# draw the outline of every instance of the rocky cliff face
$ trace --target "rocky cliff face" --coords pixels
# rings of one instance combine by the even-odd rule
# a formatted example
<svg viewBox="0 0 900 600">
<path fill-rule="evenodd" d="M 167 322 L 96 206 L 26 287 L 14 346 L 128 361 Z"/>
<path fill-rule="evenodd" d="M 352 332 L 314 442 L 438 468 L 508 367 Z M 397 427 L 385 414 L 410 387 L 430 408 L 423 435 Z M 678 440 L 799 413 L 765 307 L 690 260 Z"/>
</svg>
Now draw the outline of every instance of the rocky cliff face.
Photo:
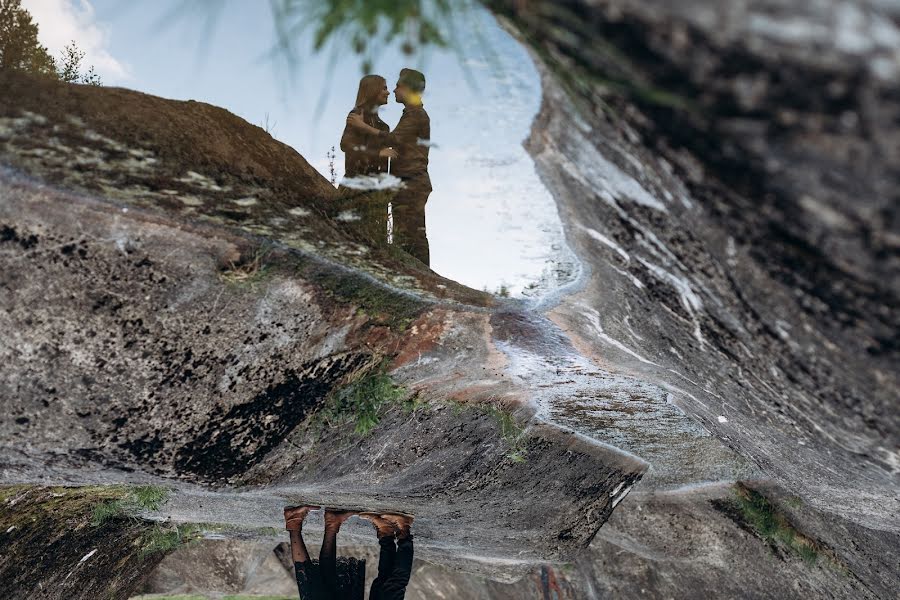
<svg viewBox="0 0 900 600">
<path fill-rule="evenodd" d="M 785 483 L 804 492 L 815 504 L 876 528 L 895 530 L 889 515 L 896 514 L 897 420 L 897 239 L 898 143 L 896 73 L 878 70 L 882 60 L 897 58 L 876 44 L 860 55 L 837 45 L 846 25 L 824 11 L 792 10 L 778 3 L 749 3 L 740 9 L 695 2 L 671 10 L 655 2 L 571 3 L 553 10 L 539 5 L 513 12 L 547 67 L 544 105 L 529 146 L 551 188 L 556 190 L 571 239 L 593 270 L 584 290 L 555 310 L 558 320 L 573 331 L 593 330 L 584 342 L 673 389 L 673 399 L 704 427 Z M 778 36 L 780 30 L 766 28 L 763 13 L 815 31 L 832 25 L 835 35 L 828 50 L 808 55 L 809 39 Z M 879 26 L 897 32 L 890 15 L 871 10 L 852 33 L 862 35 Z"/>
<path fill-rule="evenodd" d="M 157 482 L 174 489 L 165 507 L 147 517 L 259 527 L 278 526 L 280 507 L 302 501 L 416 513 L 422 562 L 409 597 L 433 597 L 448 590 L 473 598 L 788 597 L 889 598 L 897 587 L 898 511 L 898 234 L 900 36 L 896 9 L 878 2 L 743 2 L 575 1 L 489 3 L 533 51 L 544 78 L 544 102 L 527 145 L 559 206 L 568 239 L 585 268 L 578 284 L 532 307 L 500 302 L 447 281 L 399 255 L 368 248 L 333 215 L 339 199 L 297 154 L 225 112 L 197 103 L 174 103 L 121 90 L 91 90 L 0 73 L 0 251 L 4 344 L 2 447 L 4 482 Z M 362 434 L 330 404 L 336 395 L 369 377 L 387 375 L 405 388 L 404 403 L 384 401 L 380 422 Z M 351 524 L 347 537 L 363 543 L 371 534 Z M 206 141 L 211 124 L 220 137 Z"/>
<path fill-rule="evenodd" d="M 4 167 L 0 177 L 0 313 L 6 335 L 0 349 L 6 367 L 0 379 L 3 483 L 103 484 L 152 483 L 172 490 L 167 506 L 147 518 L 277 528 L 282 507 L 304 502 L 371 510 L 403 510 L 417 516 L 417 556 L 504 579 L 515 578 L 545 559 L 560 560 L 584 547 L 648 466 L 643 460 L 536 417 L 527 386 L 507 378 L 505 359 L 490 332 L 498 321 L 491 297 L 443 279 L 400 254 L 369 248 L 333 214 L 343 208 L 330 187 L 295 152 L 219 109 L 195 103 L 175 103 L 123 90 L 77 87 L 4 72 L 0 118 Z M 16 597 L 58 597 L 59 591 L 42 591 L 41 564 L 32 562 Z M 354 524 L 345 535 L 370 539 L 370 529 Z M 84 570 L 84 598 L 96 587 Z M 247 140 L 251 154 L 229 153 Z M 218 139 L 203 141 L 209 129 L 216 129 Z"/>
<path fill-rule="evenodd" d="M 582 290 L 565 298 L 549 313 L 586 354 L 666 390 L 683 413 L 760 469 L 751 477 L 772 480 L 842 526 L 813 528 L 865 582 L 860 592 L 833 584 L 793 595 L 888 597 L 896 583 L 896 565 L 884 558 L 883 548 L 897 548 L 898 431 L 897 313 L 899 96 L 900 38 L 895 10 L 871 3 L 824 2 L 801 6 L 777 2 L 720 3 L 574 2 L 560 3 L 494 3 L 533 49 L 544 72 L 544 104 L 527 145 L 558 202 L 569 240 L 591 270 Z M 628 420 L 621 399 L 608 395 L 569 404 L 569 423 L 648 459 L 652 467 L 642 486 L 681 495 L 679 502 L 664 509 L 698 525 L 693 534 L 705 539 L 696 510 L 673 483 L 692 483 L 689 471 L 660 479 L 653 470 L 674 460 L 697 464 L 697 444 L 677 445 L 648 419 Z M 656 527 L 656 541 L 637 544 L 634 530 L 601 543 L 604 568 L 593 567 L 600 587 L 622 598 L 638 587 L 656 597 L 689 597 L 688 590 L 717 589 L 701 579 L 719 577 L 703 566 L 694 581 L 679 580 L 686 566 L 650 549 L 681 543 Z M 642 566 L 633 572 L 608 557 L 613 546 L 635 557 Z M 768 590 L 744 588 L 745 595 L 779 597 L 779 585 Z M 755 566 L 737 551 L 730 559 L 752 574 Z M 641 502 L 643 515 L 656 509 Z"/>
</svg>

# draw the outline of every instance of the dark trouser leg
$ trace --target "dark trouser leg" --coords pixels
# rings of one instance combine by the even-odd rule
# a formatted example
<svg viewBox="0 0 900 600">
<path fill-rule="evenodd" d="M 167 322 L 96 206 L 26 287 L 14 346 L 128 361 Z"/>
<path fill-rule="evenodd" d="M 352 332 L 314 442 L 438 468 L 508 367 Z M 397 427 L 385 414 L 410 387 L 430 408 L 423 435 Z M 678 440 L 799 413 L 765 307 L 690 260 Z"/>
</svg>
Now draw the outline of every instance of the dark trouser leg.
<svg viewBox="0 0 900 600">
<path fill-rule="evenodd" d="M 396 546 L 393 535 L 379 538 L 380 551 L 378 567 L 378 574 L 370 589 L 369 600 L 382 600 L 383 596 L 382 590 L 385 583 L 390 577 L 393 571 L 396 552 Z"/>
<path fill-rule="evenodd" d="M 430 181 L 427 176 L 406 182 L 407 187 L 398 192 L 393 201 L 394 235 L 395 242 L 405 251 L 427 265 L 430 265 L 430 253 L 426 230 L 425 207 L 431 191 Z"/>
<path fill-rule="evenodd" d="M 300 600 L 319 600 L 321 597 L 321 585 L 319 579 L 319 575 L 312 561 L 308 560 L 307 561 L 294 563 L 297 586 Z"/>
<path fill-rule="evenodd" d="M 339 530 L 339 526 L 332 526 L 326 525 L 321 549 L 319 559 L 319 570 L 326 589 L 326 597 L 331 598 L 337 598 L 338 586 L 336 555 L 336 538 Z"/>
<path fill-rule="evenodd" d="M 410 580 L 413 562 L 413 540 L 411 535 L 403 539 L 398 540 L 397 545 L 397 550 L 391 575 L 385 582 L 382 587 L 382 595 L 378 600 L 403 600 L 406 588 Z"/>
</svg>

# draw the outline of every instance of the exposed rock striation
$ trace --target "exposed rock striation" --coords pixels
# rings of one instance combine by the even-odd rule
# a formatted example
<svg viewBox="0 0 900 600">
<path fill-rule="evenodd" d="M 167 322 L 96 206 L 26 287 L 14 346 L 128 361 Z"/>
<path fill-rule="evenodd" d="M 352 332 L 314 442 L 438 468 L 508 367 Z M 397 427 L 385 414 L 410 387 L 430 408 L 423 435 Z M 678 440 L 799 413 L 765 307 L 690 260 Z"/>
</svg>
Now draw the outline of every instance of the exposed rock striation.
<svg viewBox="0 0 900 600">
<path fill-rule="evenodd" d="M 898 417 L 898 215 L 898 52 L 896 13 L 864 3 L 820 3 L 814 8 L 783 3 L 627 2 L 501 3 L 545 67 L 545 100 L 528 145 L 548 185 L 556 194 L 572 245 L 593 271 L 581 291 L 564 299 L 552 314 L 586 349 L 669 389 L 673 401 L 702 426 L 812 504 L 875 529 L 897 532 Z M 870 36 L 859 48 L 843 43 L 851 35 Z M 792 23 L 803 35 L 788 35 L 774 23 Z M 807 33 L 823 44 L 823 50 L 810 53 Z M 848 22 L 840 16 L 849 11 L 861 19 Z"/>
</svg>

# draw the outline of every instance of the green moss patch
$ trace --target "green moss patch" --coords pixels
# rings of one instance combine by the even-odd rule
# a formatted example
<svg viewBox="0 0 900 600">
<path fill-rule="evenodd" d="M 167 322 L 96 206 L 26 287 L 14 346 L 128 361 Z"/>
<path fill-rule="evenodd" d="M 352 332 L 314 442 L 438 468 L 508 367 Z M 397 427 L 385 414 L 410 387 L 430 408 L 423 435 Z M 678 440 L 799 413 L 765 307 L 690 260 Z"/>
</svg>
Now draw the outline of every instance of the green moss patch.
<svg viewBox="0 0 900 600">
<path fill-rule="evenodd" d="M 838 565 L 835 555 L 820 543 L 799 531 L 776 504 L 761 493 L 740 482 L 733 487 L 732 498 L 711 500 L 714 507 L 728 516 L 742 528 L 764 541 L 776 552 L 797 556 L 809 564 L 816 564 L 823 556 Z"/>
<path fill-rule="evenodd" d="M 329 270 L 319 267 L 306 270 L 304 275 L 323 287 L 333 300 L 341 303 L 352 304 L 379 324 L 385 325 L 396 331 L 403 331 L 426 308 L 428 304 L 413 294 L 393 289 L 382 283 L 358 273 L 347 270 L 335 268 Z"/>
</svg>

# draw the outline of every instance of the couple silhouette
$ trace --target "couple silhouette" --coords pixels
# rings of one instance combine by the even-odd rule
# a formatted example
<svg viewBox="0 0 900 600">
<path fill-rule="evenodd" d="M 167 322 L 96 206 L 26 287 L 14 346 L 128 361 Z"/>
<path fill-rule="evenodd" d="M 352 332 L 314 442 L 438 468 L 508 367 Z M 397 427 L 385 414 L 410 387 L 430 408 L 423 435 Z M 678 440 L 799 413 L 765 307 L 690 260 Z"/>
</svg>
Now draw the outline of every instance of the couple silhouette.
<svg viewBox="0 0 900 600">
<path fill-rule="evenodd" d="M 324 533 L 318 564 L 312 562 L 302 536 L 302 526 L 308 514 L 322 507 L 307 505 L 284 508 L 285 526 L 290 536 L 291 553 L 299 592 L 300 600 L 364 600 L 365 561 L 352 558 L 338 560 L 336 555 L 337 535 L 342 524 L 353 515 L 370 521 L 375 528 L 380 548 L 378 574 L 370 589 L 369 600 L 403 600 L 411 574 L 413 561 L 413 537 L 410 529 L 413 520 L 410 516 L 394 513 L 383 514 L 342 510 L 326 509 L 324 516 Z"/>
<path fill-rule="evenodd" d="M 389 94 L 386 79 L 378 75 L 366 75 L 361 79 L 354 108 L 348 115 L 340 146 L 345 155 L 345 179 L 341 185 L 345 198 L 352 203 L 354 210 L 365 223 L 366 229 L 375 242 L 393 244 L 429 266 L 430 257 L 425 225 L 425 206 L 432 189 L 428 170 L 430 142 L 430 120 L 422 101 L 426 79 L 420 71 L 404 68 L 400 73 L 394 91 L 395 100 L 405 106 L 402 115 L 393 131 L 378 115 L 380 107 L 388 103 Z M 396 189 L 386 194 L 379 190 L 376 182 L 383 181 L 388 174 L 399 179 Z"/>
</svg>

